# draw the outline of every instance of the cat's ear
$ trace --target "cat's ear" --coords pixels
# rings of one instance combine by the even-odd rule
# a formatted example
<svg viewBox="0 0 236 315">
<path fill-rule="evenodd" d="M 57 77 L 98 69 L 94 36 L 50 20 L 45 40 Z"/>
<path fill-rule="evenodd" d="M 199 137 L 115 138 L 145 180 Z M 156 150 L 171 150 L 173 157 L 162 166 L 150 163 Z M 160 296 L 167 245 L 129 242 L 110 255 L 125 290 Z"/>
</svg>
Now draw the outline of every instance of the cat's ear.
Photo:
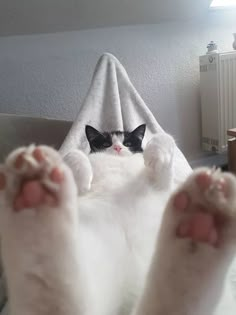
<svg viewBox="0 0 236 315">
<path fill-rule="evenodd" d="M 133 130 L 131 134 L 136 137 L 140 139 L 141 140 L 143 140 L 146 128 L 146 124 L 143 124 L 139 126 L 134 130 Z"/>
<path fill-rule="evenodd" d="M 86 135 L 89 142 L 91 142 L 95 139 L 100 136 L 102 136 L 102 134 L 97 130 L 91 126 L 90 125 L 86 125 L 85 130 Z"/>
</svg>

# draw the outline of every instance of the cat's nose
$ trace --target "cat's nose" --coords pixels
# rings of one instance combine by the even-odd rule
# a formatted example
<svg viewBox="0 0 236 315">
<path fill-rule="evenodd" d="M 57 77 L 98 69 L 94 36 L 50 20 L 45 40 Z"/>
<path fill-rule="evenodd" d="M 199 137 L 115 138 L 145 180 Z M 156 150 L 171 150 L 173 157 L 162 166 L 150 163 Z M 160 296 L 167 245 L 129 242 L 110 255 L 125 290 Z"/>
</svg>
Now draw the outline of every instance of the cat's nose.
<svg viewBox="0 0 236 315">
<path fill-rule="evenodd" d="M 121 150 L 122 149 L 121 146 L 117 145 L 114 145 L 113 149 L 114 147 L 114 151 L 115 150 L 119 153 Z"/>
</svg>

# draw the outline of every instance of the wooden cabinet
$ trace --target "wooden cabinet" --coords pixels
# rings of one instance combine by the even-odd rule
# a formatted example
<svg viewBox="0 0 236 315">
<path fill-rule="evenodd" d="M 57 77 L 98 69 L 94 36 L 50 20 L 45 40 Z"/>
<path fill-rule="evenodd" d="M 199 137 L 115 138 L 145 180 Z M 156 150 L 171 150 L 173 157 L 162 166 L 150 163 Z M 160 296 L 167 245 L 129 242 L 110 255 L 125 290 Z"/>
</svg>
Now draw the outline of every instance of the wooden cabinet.
<svg viewBox="0 0 236 315">
<path fill-rule="evenodd" d="M 227 132 L 228 138 L 229 136 L 228 143 L 228 170 L 233 173 L 236 174 L 236 128 L 232 128 L 234 129 L 229 129 Z"/>
</svg>

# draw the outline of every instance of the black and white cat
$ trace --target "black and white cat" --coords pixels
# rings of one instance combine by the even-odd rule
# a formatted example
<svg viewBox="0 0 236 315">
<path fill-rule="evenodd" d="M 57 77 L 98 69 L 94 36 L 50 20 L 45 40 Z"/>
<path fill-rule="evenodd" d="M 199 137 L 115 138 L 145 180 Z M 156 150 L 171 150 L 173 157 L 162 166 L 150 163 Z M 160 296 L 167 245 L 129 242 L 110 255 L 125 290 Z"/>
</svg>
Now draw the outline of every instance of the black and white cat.
<svg viewBox="0 0 236 315">
<path fill-rule="evenodd" d="M 154 136 L 144 149 L 141 147 L 146 126 L 142 125 L 131 132 L 102 133 L 89 126 L 85 128 L 92 152 L 97 152 L 88 156 L 78 150 L 69 153 L 64 161 L 56 151 L 45 146 L 19 148 L 9 155 L 0 170 L 0 214 L 2 254 L 8 286 L 11 315 L 191 315 L 211 315 L 221 295 L 225 276 L 235 252 L 236 242 L 236 180 L 232 175 L 204 168 L 194 171 L 175 192 L 176 184 L 173 180 L 173 159 L 175 144 L 171 136 L 162 133 Z"/>
</svg>

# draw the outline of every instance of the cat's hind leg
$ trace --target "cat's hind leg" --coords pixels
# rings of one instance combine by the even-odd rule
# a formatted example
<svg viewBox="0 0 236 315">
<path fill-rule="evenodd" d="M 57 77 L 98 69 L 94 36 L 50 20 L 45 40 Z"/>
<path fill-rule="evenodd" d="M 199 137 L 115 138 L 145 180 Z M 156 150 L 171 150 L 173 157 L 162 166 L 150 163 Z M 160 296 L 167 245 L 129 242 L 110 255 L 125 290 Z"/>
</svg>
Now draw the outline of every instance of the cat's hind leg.
<svg viewBox="0 0 236 315">
<path fill-rule="evenodd" d="M 236 180 L 234 176 L 228 173 L 222 173 L 218 170 L 200 169 L 193 172 L 178 191 L 170 199 L 163 217 L 163 221 L 157 242 L 157 246 L 147 281 L 147 286 L 141 301 L 136 315 L 208 315 L 212 314 L 221 296 L 224 282 L 228 269 L 236 251 Z"/>
<path fill-rule="evenodd" d="M 76 187 L 71 170 L 67 167 L 58 153 L 49 147 L 43 146 L 35 147 L 19 148 L 9 155 L 0 171 L 0 197 L 1 201 L 0 218 L 0 225 L 2 253 L 7 282 L 11 315 L 47 315 L 52 314 L 63 315 L 67 314 L 74 315 L 82 315 L 81 292 L 79 285 L 78 225 L 78 211 Z"/>
</svg>

